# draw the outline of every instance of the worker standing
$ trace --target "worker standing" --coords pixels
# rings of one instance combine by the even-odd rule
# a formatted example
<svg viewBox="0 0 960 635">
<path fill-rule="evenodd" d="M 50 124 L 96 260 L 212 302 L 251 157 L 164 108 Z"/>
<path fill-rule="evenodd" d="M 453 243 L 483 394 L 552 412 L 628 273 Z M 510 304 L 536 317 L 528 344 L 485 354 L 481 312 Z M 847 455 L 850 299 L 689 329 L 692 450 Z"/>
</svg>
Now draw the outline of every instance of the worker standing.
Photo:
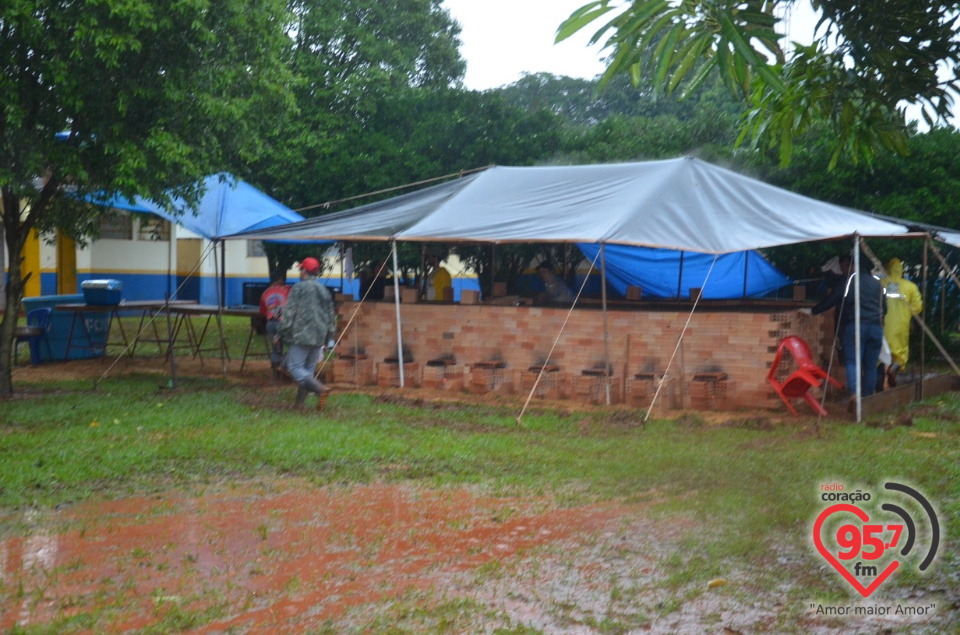
<svg viewBox="0 0 960 635">
<path fill-rule="evenodd" d="M 286 271 L 274 271 L 270 277 L 270 284 L 260 297 L 259 312 L 266 322 L 266 333 L 271 344 L 270 361 L 273 379 L 276 384 L 281 378 L 281 364 L 283 360 L 283 347 L 281 342 L 276 338 L 283 311 L 289 295 L 290 288 L 286 283 Z"/>
<path fill-rule="evenodd" d="M 912 315 L 921 313 L 923 309 L 922 297 L 917 285 L 903 277 L 903 264 L 899 258 L 892 258 L 885 265 L 888 276 L 881 280 L 886 292 L 888 310 L 884 322 L 884 336 L 890 348 L 892 361 L 886 371 L 887 384 L 891 387 L 897 386 L 897 374 L 906 364 L 909 358 L 909 334 Z"/>
</svg>

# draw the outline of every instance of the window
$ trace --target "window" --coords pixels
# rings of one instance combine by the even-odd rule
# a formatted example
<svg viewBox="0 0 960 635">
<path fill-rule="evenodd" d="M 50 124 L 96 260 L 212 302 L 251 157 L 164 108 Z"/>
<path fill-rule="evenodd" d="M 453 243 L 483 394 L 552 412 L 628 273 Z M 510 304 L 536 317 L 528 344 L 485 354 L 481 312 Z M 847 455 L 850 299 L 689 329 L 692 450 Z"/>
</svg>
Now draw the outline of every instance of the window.
<svg viewBox="0 0 960 635">
<path fill-rule="evenodd" d="M 163 241 L 170 241 L 170 222 L 159 218 L 141 218 L 139 222 L 138 240 Z"/>
<path fill-rule="evenodd" d="M 99 230 L 101 240 L 102 239 L 132 240 L 133 236 L 132 229 L 132 218 L 127 214 L 106 214 L 100 217 Z"/>
<path fill-rule="evenodd" d="M 247 243 L 247 258 L 262 257 L 266 257 L 262 241 L 249 240 Z"/>
</svg>

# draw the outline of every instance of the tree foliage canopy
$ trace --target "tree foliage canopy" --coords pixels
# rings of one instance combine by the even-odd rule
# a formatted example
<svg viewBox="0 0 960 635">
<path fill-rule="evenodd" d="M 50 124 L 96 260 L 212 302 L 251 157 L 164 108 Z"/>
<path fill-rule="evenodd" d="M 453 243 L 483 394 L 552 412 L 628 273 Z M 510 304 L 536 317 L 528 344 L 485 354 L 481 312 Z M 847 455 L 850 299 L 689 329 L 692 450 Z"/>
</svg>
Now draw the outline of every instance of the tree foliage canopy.
<svg viewBox="0 0 960 635">
<path fill-rule="evenodd" d="M 587 126 L 597 124 L 612 116 L 641 117 L 669 116 L 681 120 L 697 118 L 700 108 L 708 106 L 733 114 L 739 114 L 740 106 L 719 88 L 716 81 L 706 83 L 689 99 L 682 101 L 669 97 L 663 98 L 645 85 L 633 86 L 626 75 L 615 75 L 600 89 L 596 80 L 558 76 L 547 73 L 526 74 L 516 82 L 493 91 L 502 95 L 508 104 L 519 106 L 531 111 L 546 110 L 555 114 L 567 125 Z"/>
<path fill-rule="evenodd" d="M 393 96 L 417 88 L 436 90 L 458 84 L 466 66 L 459 54 L 459 26 L 437 0 L 296 0 L 291 4 L 296 21 L 286 53 L 287 69 L 294 77 L 296 110 L 278 114 L 266 153 L 248 165 L 248 178 L 261 184 L 294 208 L 298 208 L 359 193 L 349 184 L 340 185 L 338 178 L 346 171 L 338 169 L 337 155 L 352 153 L 364 130 L 376 131 Z"/>
<path fill-rule="evenodd" d="M 10 260 L 10 279 L 0 347 L 0 396 L 10 393 L 10 345 L 22 294 L 20 253 L 30 231 L 58 228 L 78 237 L 91 230 L 101 209 L 82 204 L 78 198 L 90 194 L 151 197 L 161 203 L 178 194 L 196 201 L 198 179 L 259 154 L 264 130 L 270 129 L 270 116 L 287 108 L 289 75 L 282 61 L 288 23 L 285 5 L 275 0 L 252 4 L 243 0 L 202 0 L 101 2 L 96 0 L 8 0 L 0 14 L 0 168 L 4 232 Z"/>
<path fill-rule="evenodd" d="M 285 15 L 281 4 L 267 2 L 254 8 L 239 0 L 106 3 L 91 1 L 64 2 L 8 1 L 0 18 L 0 59 L 5 71 L 0 76 L 0 100 L 5 114 L 0 122 L 0 188 L 30 205 L 31 216 L 42 217 L 47 210 L 36 205 L 55 195 L 67 183 L 80 194 L 98 191 L 165 198 L 168 187 L 192 182 L 212 169 L 254 156 L 259 150 L 265 115 L 284 107 L 287 74 L 280 63 Z M 39 192 L 34 183 L 39 176 L 49 185 Z"/>
<path fill-rule="evenodd" d="M 758 145 L 779 149 L 781 165 L 789 164 L 795 139 L 818 121 L 827 121 L 834 133 L 830 164 L 833 168 L 841 156 L 871 161 L 880 147 L 907 153 L 906 103 L 919 105 L 929 123 L 949 117 L 958 85 L 956 66 L 960 60 L 956 4 L 932 0 L 875 0 L 854 3 L 837 0 L 812 0 L 821 17 L 814 41 L 808 45 L 785 46 L 781 15 L 797 0 L 641 0 L 624 4 L 608 0 L 595 0 L 576 11 L 558 28 L 558 41 L 600 20 L 606 20 L 593 36 L 593 42 L 604 41 L 611 52 L 603 82 L 627 73 L 635 85 L 646 83 L 664 93 L 693 91 L 709 76 L 718 71 L 731 91 L 748 102 L 742 134 Z M 937 71 L 948 66 L 949 76 L 941 80 Z"/>
</svg>

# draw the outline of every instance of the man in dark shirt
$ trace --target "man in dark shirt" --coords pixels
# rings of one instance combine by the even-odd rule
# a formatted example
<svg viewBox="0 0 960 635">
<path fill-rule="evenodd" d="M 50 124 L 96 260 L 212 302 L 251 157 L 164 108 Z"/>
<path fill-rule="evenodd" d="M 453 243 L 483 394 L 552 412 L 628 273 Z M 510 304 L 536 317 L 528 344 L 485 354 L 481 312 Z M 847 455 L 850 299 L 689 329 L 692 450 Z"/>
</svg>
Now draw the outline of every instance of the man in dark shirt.
<svg viewBox="0 0 960 635">
<path fill-rule="evenodd" d="M 290 292 L 290 288 L 286 283 L 286 271 L 276 271 L 271 274 L 270 284 L 261 296 L 259 308 L 260 313 L 266 321 L 266 330 L 268 338 L 271 343 L 270 360 L 274 383 L 278 382 L 281 378 L 281 363 L 283 359 L 283 351 L 282 344 L 276 338 L 283 310 Z"/>
<path fill-rule="evenodd" d="M 839 315 L 839 332 L 845 353 L 844 362 L 848 391 L 855 397 L 857 388 L 856 369 L 856 329 L 855 312 L 856 290 L 853 285 L 858 281 L 860 289 L 860 354 L 862 377 L 862 396 L 869 396 L 875 392 L 878 361 L 883 339 L 883 325 L 886 308 L 883 288 L 879 280 L 862 270 L 859 275 L 854 275 L 852 260 L 848 254 L 839 257 L 840 266 L 846 279 L 845 285 L 837 289 L 814 307 L 803 312 L 810 314 L 820 314 L 835 306 Z"/>
</svg>

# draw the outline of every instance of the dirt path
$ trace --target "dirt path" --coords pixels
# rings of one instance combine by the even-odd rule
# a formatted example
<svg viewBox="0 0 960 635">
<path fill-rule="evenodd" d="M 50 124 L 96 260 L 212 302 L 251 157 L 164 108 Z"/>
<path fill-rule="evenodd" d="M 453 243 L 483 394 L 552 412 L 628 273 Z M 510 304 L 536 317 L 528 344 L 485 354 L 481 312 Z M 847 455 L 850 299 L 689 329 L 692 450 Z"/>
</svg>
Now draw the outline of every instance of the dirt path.
<svg viewBox="0 0 960 635">
<path fill-rule="evenodd" d="M 734 572 L 715 588 L 701 581 L 679 582 L 670 577 L 686 538 L 697 531 L 696 522 L 678 515 L 656 521 L 645 506 L 607 503 L 565 509 L 543 498 L 497 498 L 461 488 L 439 490 L 392 484 L 317 488 L 295 478 L 220 486 L 193 493 L 174 492 L 143 498 L 88 502 L 59 510 L 22 513 L 23 534 L 0 541 L 0 629 L 57 624 L 62 632 L 82 625 L 78 632 L 306 633 L 422 632 L 607 633 L 711 633 L 848 632 L 850 628 L 923 627 L 929 620 L 818 620 L 788 595 L 789 579 L 768 588 L 758 585 L 756 572 Z"/>
<path fill-rule="evenodd" d="M 113 632 L 127 632 L 162 622 L 171 615 L 217 616 L 195 632 L 267 632 L 306 633 L 346 618 L 351 608 L 373 604 L 441 586 L 450 576 L 514 557 L 519 553 L 604 528 L 624 513 L 614 503 L 561 511 L 539 499 L 500 499 L 475 495 L 467 490 L 426 490 L 389 485 L 318 489 L 293 480 L 243 485 L 191 496 L 178 494 L 85 503 L 69 509 L 47 513 L 27 512 L 22 519 L 28 528 L 26 535 L 0 542 L 4 598 L 0 628 L 44 624 L 84 613 L 100 615 L 99 626 Z"/>
<path fill-rule="evenodd" d="M 929 617 L 818 617 L 811 609 L 818 599 L 797 596 L 793 587 L 802 579 L 825 580 L 830 575 L 805 544 L 783 547 L 776 562 L 729 566 L 722 580 L 709 581 L 690 575 L 691 548 L 702 536 L 702 523 L 678 513 L 659 518 L 646 506 L 614 502 L 567 508 L 548 498 L 505 498 L 466 488 L 439 489 L 382 483 L 347 487 L 316 487 L 296 478 L 214 485 L 202 491 L 170 491 L 147 497 L 89 501 L 55 510 L 4 512 L 4 526 L 23 529 L 0 539 L 0 631 L 35 627 L 43 632 L 256 633 L 558 633 L 749 633 L 944 632 L 958 623 L 955 591 L 923 592 L 884 603 L 939 604 L 941 608 Z M 17 369 L 15 380 L 42 385 L 45 379 L 92 381 L 104 375 L 110 364 L 92 360 Z M 169 376 L 155 361 L 126 358 L 107 373 L 155 373 L 160 383 Z M 263 362 L 240 374 L 234 362 L 227 379 L 246 386 L 262 386 L 269 371 Z M 428 391 L 387 391 L 370 388 L 380 399 L 424 401 L 452 397 Z M 220 377 L 219 362 L 182 361 L 181 371 L 192 376 Z M 718 423 L 748 417 L 749 413 L 698 413 L 707 421 Z M 755 417 L 758 427 L 781 419 L 764 412 Z M 482 397 L 457 394 L 457 401 L 491 403 Z M 593 408 L 569 402 L 545 404 L 568 409 Z"/>
</svg>

